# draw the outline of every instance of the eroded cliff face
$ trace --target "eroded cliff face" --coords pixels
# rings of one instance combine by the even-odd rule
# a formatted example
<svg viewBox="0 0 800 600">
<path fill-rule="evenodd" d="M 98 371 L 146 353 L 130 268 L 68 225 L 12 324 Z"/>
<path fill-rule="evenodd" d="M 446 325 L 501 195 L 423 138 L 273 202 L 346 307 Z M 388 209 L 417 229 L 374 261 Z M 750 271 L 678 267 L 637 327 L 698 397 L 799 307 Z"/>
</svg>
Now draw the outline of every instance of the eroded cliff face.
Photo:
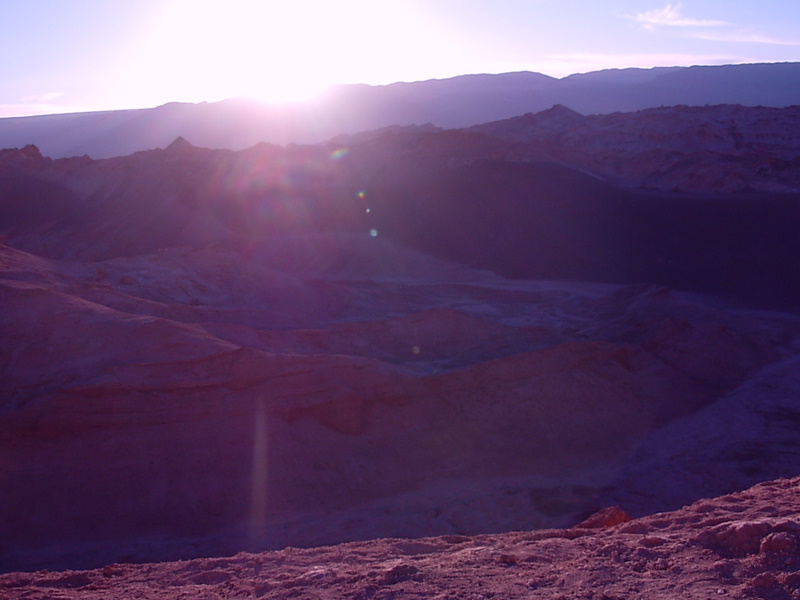
<svg viewBox="0 0 800 600">
<path fill-rule="evenodd" d="M 674 281 L 748 300 L 734 275 L 763 271 L 764 260 L 793 265 L 792 243 L 767 229 L 750 238 L 740 233 L 750 226 L 722 198 L 705 205 L 734 229 L 709 239 L 690 198 L 676 204 L 623 191 L 561 166 L 478 160 L 486 136 L 447 131 L 444 137 L 392 135 L 352 147 L 259 147 L 240 152 L 200 149 L 185 143 L 115 159 L 47 159 L 31 148 L 0 155 L 0 370 L 2 385 L 0 412 L 0 562 L 4 569 L 87 566 L 119 560 L 151 560 L 378 537 L 474 533 L 570 525 L 615 497 L 639 513 L 697 496 L 690 443 L 679 457 L 658 451 L 735 405 L 741 419 L 757 419 L 759 407 L 740 391 L 778 380 L 775 415 L 792 408 L 798 318 L 792 313 L 745 309 L 727 299 L 669 290 Z M 776 418 L 763 427 L 757 469 L 730 469 L 730 457 L 752 445 L 749 430 L 723 421 L 710 437 L 703 468 L 719 474 L 702 487 L 703 493 L 723 493 L 769 477 L 790 475 L 792 461 L 774 459 L 797 452 L 794 428 Z M 649 476 L 668 464 L 673 477 L 669 495 Z M 764 274 L 763 296 L 774 301 L 778 271 Z M 775 222 L 791 228 L 793 211 L 781 208 Z M 769 257 L 747 253 L 769 238 Z M 461 153 L 438 160 L 462 142 Z"/>
</svg>

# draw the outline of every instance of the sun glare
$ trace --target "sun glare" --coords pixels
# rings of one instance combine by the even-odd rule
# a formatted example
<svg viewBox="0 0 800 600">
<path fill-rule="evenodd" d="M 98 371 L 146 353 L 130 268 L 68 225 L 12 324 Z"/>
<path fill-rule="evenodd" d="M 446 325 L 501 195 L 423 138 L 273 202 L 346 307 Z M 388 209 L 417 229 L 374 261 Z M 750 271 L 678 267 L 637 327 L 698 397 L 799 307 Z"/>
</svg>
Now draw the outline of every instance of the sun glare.
<svg viewBox="0 0 800 600">
<path fill-rule="evenodd" d="M 174 0 L 161 11 L 137 50 L 133 66 L 126 74 L 132 86 L 140 80 L 140 95 L 168 95 L 170 99 L 187 101 L 216 100 L 234 96 L 250 96 L 269 103 L 305 100 L 336 83 L 388 83 L 401 78 L 408 65 L 429 65 L 434 68 L 454 50 L 453 45 L 412 4 L 402 0 L 338 0 L 294 0 L 290 2 L 247 0 Z M 385 80 L 387 73 L 401 73 L 392 80 Z"/>
</svg>

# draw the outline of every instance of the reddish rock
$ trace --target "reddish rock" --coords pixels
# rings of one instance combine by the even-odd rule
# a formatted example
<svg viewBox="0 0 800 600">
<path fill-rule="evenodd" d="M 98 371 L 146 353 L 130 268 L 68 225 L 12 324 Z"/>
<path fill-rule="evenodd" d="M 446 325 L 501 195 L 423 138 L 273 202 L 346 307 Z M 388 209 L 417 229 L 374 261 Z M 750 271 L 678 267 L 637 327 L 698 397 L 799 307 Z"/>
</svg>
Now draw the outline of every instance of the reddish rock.
<svg viewBox="0 0 800 600">
<path fill-rule="evenodd" d="M 575 526 L 576 528 L 589 529 L 597 529 L 611 527 L 630 521 L 631 518 L 625 511 L 618 507 L 606 507 L 593 514 L 586 519 Z"/>
<path fill-rule="evenodd" d="M 760 553 L 774 552 L 792 554 L 798 550 L 798 541 L 796 533 L 782 531 L 780 532 L 774 532 L 767 535 L 762 539 L 759 548 Z"/>
</svg>

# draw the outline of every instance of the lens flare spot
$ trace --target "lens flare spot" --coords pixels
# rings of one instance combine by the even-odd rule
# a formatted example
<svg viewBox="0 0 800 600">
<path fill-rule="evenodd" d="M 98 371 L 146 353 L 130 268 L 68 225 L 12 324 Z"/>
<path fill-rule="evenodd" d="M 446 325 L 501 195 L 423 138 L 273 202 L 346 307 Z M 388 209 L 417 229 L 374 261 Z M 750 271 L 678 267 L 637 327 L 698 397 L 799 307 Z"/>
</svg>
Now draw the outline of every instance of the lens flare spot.
<svg viewBox="0 0 800 600">
<path fill-rule="evenodd" d="M 371 211 L 370 207 L 369 209 L 368 207 L 365 212 L 368 213 L 372 212 Z"/>
<path fill-rule="evenodd" d="M 412 346 L 411 351 L 412 353 L 416 355 L 420 354 L 421 350 L 421 348 L 420 347 L 415 345 L 416 346 Z"/>
<path fill-rule="evenodd" d="M 348 153 L 348 148 L 339 148 L 335 150 L 330 154 L 330 159 L 336 161 L 343 159 Z"/>
<path fill-rule="evenodd" d="M 366 195 L 366 192 L 362 190 L 363 191 L 360 191 L 356 194 L 359 199 L 364 199 Z"/>
<path fill-rule="evenodd" d="M 375 237 L 377 237 L 378 233 L 378 230 L 376 229 L 371 229 L 369 233 L 370 233 L 370 236 Z"/>
</svg>

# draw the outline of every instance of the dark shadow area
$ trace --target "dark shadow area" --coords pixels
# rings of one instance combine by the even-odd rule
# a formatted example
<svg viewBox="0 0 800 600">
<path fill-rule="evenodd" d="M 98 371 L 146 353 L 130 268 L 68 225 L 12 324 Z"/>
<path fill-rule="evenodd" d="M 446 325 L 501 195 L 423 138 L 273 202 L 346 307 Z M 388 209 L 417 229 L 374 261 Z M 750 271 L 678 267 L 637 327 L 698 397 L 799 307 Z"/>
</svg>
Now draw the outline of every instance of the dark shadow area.
<svg viewBox="0 0 800 600">
<path fill-rule="evenodd" d="M 800 305 L 800 282 L 796 277 L 800 263 L 800 195 L 755 193 L 716 197 L 656 194 L 617 188 L 585 174 L 552 164 L 525 164 L 496 161 L 487 162 L 443 172 L 429 184 L 382 190 L 374 217 L 377 230 L 415 247 L 481 268 L 487 268 L 513 278 L 583 280 L 622 283 L 657 283 L 677 289 L 716 294 L 766 306 L 788 308 Z"/>
</svg>

